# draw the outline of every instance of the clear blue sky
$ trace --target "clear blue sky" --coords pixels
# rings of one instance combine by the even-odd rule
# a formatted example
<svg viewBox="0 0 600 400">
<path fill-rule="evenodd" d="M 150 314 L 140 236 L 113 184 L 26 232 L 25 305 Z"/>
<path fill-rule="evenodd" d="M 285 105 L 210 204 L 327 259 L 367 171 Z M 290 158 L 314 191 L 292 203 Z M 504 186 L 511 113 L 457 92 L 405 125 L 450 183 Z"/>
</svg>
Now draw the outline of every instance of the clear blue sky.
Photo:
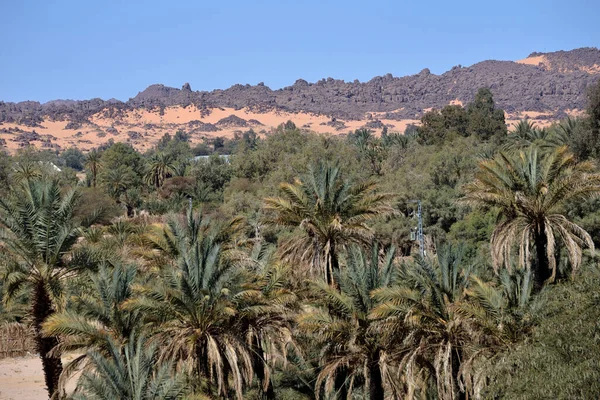
<svg viewBox="0 0 600 400">
<path fill-rule="evenodd" d="M 224 0 L 202 1 L 84 1 L 0 0 L 0 100 L 7 101 L 66 99 L 115 98 L 126 100 L 154 82 L 177 87 L 188 81 L 194 90 L 224 89 L 236 83 L 255 84 L 262 81 L 273 89 L 291 85 L 299 77 L 311 82 L 328 77 L 363 81 L 389 72 L 396 76 L 414 74 L 426 67 L 439 74 L 458 64 L 467 65 L 486 59 L 514 60 L 526 57 L 531 51 L 550 51 L 600 45 L 600 4 L 595 0 L 547 1 L 417 1 L 330 1 L 324 0 L 284 1 L 240 1 Z"/>
</svg>

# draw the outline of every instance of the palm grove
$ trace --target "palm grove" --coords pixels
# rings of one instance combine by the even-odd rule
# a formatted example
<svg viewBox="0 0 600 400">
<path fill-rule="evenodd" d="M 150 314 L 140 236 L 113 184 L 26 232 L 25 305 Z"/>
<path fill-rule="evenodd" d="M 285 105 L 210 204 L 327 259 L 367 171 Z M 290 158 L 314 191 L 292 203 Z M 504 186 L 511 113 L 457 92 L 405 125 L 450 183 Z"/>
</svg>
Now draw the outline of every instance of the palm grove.
<svg viewBox="0 0 600 400">
<path fill-rule="evenodd" d="M 302 131 L 289 122 L 263 137 L 250 130 L 230 139 L 207 139 L 192 148 L 185 132 L 164 136 L 153 150 L 143 155 L 127 144 L 110 142 L 84 155 L 75 148 L 60 152 L 26 150 L 0 157 L 2 245 L 0 324 L 28 326 L 41 359 L 48 393 L 55 398 L 100 399 L 236 399 L 551 398 L 594 398 L 600 393 L 599 307 L 597 295 L 600 281 L 593 245 L 600 243 L 600 214 L 597 210 L 600 179 L 597 158 L 600 154 L 600 83 L 590 89 L 587 114 L 540 128 L 525 120 L 507 132 L 503 111 L 496 108 L 490 91 L 482 88 L 467 107 L 452 105 L 425 113 L 420 127 L 410 126 L 403 135 L 385 130 L 379 138 L 365 128 L 343 136 L 325 136 Z M 416 223 L 413 199 L 423 200 L 426 258 L 421 258 L 410 234 Z M 76 391 L 65 394 L 64 385 L 76 380 Z"/>
</svg>

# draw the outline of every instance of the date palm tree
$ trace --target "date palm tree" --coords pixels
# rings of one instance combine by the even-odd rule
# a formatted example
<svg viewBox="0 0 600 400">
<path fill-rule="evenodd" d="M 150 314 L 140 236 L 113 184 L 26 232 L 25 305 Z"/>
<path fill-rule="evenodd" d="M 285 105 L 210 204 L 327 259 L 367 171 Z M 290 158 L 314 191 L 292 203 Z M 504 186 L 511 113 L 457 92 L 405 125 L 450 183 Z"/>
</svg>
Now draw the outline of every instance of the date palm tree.
<svg viewBox="0 0 600 400">
<path fill-rule="evenodd" d="M 566 218 L 564 208 L 568 201 L 588 198 L 600 192 L 600 174 L 597 173 L 595 164 L 589 161 L 579 163 L 564 145 L 550 152 L 541 152 L 535 146 L 511 156 L 500 153 L 495 159 L 481 161 L 474 182 L 465 186 L 464 202 L 477 206 L 495 207 L 499 208 L 502 220 L 495 229 L 491 237 L 491 243 L 493 264 L 496 269 L 503 265 L 510 269 L 512 247 L 519 247 L 519 264 L 528 268 L 533 268 L 535 286 L 538 291 L 545 283 L 554 281 L 556 274 L 556 245 L 562 245 L 567 250 L 573 273 L 580 267 L 582 256 L 582 247 L 594 248 L 594 244 L 589 234 L 582 228 Z M 535 250 L 532 257 L 531 246 Z"/>
<path fill-rule="evenodd" d="M 350 398 L 353 387 L 363 381 L 370 400 L 384 400 L 386 385 L 390 394 L 395 393 L 395 384 L 387 372 L 391 369 L 389 356 L 381 333 L 377 328 L 376 321 L 370 318 L 370 313 L 379 305 L 371 295 L 375 290 L 391 286 L 395 279 L 394 248 L 380 255 L 377 244 L 369 252 L 357 247 L 351 247 L 347 257 L 347 266 L 341 273 L 339 281 L 339 291 L 324 283 L 318 283 L 313 286 L 315 304 L 299 315 L 298 326 L 300 331 L 313 339 L 320 347 L 320 363 L 321 369 L 316 379 L 315 392 L 318 398 L 323 389 L 328 394 L 336 392 L 339 399 Z"/>
<path fill-rule="evenodd" d="M 178 216 L 170 216 L 165 225 L 151 228 L 141 237 L 147 250 L 139 254 L 145 259 L 154 263 L 175 264 L 182 251 L 189 248 L 204 237 L 212 236 L 221 246 L 221 254 L 225 259 L 238 260 L 246 258 L 243 250 L 247 248 L 250 243 L 242 238 L 243 218 L 236 217 L 228 221 L 215 221 L 194 212 L 192 208 L 188 208 L 185 218 Z"/>
<path fill-rule="evenodd" d="M 160 188 L 164 182 L 166 178 L 174 174 L 176 166 L 171 156 L 165 153 L 156 153 L 150 158 L 147 171 L 145 177 L 146 184 Z"/>
<path fill-rule="evenodd" d="M 92 185 L 95 189 L 97 183 L 97 179 L 101 164 L 101 153 L 95 149 L 93 149 L 86 155 L 85 165 L 89 170 L 92 176 Z"/>
<path fill-rule="evenodd" d="M 12 175 L 13 179 L 16 183 L 26 182 L 26 181 L 38 179 L 42 176 L 42 171 L 40 166 L 38 163 L 31 161 L 24 161 L 18 163 L 14 166 Z"/>
<path fill-rule="evenodd" d="M 303 179 L 298 179 L 292 184 L 284 183 L 280 185 L 282 196 L 265 199 L 265 207 L 269 214 L 267 222 L 279 226 L 297 228 L 297 233 L 289 240 L 282 244 L 283 255 L 285 259 L 300 261 L 309 265 L 311 271 L 322 274 L 328 284 L 335 286 L 334 276 L 339 273 L 339 254 L 348 244 L 368 244 L 374 235 L 367 222 L 377 217 L 391 214 L 394 210 L 387 203 L 389 195 L 378 193 L 376 185 L 371 181 L 363 183 L 354 183 L 343 179 L 339 168 L 321 164 L 316 167 L 311 167 L 309 172 Z"/>
<path fill-rule="evenodd" d="M 496 279 L 488 282 L 481 279 L 475 275 L 471 276 L 472 283 L 465 293 L 472 305 L 469 310 L 473 312 L 470 315 L 480 322 L 483 329 L 488 329 L 497 340 L 497 344 L 502 347 L 515 343 L 523 338 L 525 334 L 528 334 L 535 324 L 535 316 L 540 303 L 533 294 L 532 270 L 516 269 L 511 273 L 506 270 L 502 270 Z"/>
<path fill-rule="evenodd" d="M 561 134 L 545 128 L 540 128 L 536 127 L 535 123 L 527 120 L 523 120 L 518 123 L 506 138 L 506 143 L 503 147 L 508 151 L 519 150 L 534 145 L 543 150 L 552 150 L 565 144 L 564 138 Z"/>
<path fill-rule="evenodd" d="M 164 357 L 181 361 L 191 367 L 190 372 L 207 382 L 206 392 L 227 397 L 230 383 L 238 399 L 242 398 L 243 388 L 251 382 L 254 374 L 251 354 L 245 339 L 235 328 L 239 314 L 234 301 L 240 292 L 241 270 L 228 258 L 223 256 L 223 245 L 217 238 L 218 234 L 200 229 L 189 228 L 192 237 L 180 238 L 174 242 L 178 245 L 175 271 L 165 273 L 164 280 L 153 287 L 145 287 L 141 289 L 140 296 L 125 303 L 126 308 L 137 310 L 145 315 L 147 321 L 156 333 L 156 339 L 163 343 Z M 200 222 L 197 218 L 187 219 L 199 226 Z"/>
<path fill-rule="evenodd" d="M 298 296 L 291 289 L 287 280 L 290 271 L 288 267 L 274 262 L 271 256 L 272 252 L 262 244 L 257 244 L 249 260 L 245 281 L 240 292 L 233 299 L 238 313 L 236 325 L 233 329 L 246 339 L 252 359 L 254 372 L 258 380 L 260 393 L 264 399 L 276 399 L 273 383 L 271 378 L 273 369 L 277 367 L 286 367 L 288 349 L 297 350 L 292 334 L 294 318 L 299 306 Z"/>
<path fill-rule="evenodd" d="M 109 195 L 117 204 L 126 206 L 127 211 L 127 216 L 129 217 L 133 216 L 134 206 L 137 194 L 135 186 L 136 178 L 131 168 L 126 167 L 121 165 L 115 169 L 107 170 L 100 175 L 100 181 L 106 191 Z"/>
<path fill-rule="evenodd" d="M 147 340 L 144 336 L 132 334 L 125 343 L 108 338 L 106 345 L 106 353 L 91 349 L 86 355 L 90 362 L 91 368 L 83 372 L 77 383 L 77 387 L 72 399 L 77 400 L 111 400 L 115 399 L 128 400 L 175 400 L 181 398 L 184 393 L 184 383 L 182 377 L 174 377 L 174 364 L 167 360 L 160 360 L 158 343 Z"/>
<path fill-rule="evenodd" d="M 31 294 L 31 313 L 35 335 L 35 341 L 42 363 L 47 388 L 50 396 L 56 392 L 62 368 L 61 356 L 49 353 L 60 342 L 56 336 L 45 337 L 42 333 L 42 323 L 56 311 L 57 304 L 56 300 L 61 294 L 63 280 L 75 274 L 82 266 L 78 257 L 72 253 L 81 232 L 72 215 L 78 198 L 77 193 L 72 190 L 63 195 L 56 181 L 45 182 L 28 179 L 12 197 L 0 199 L 0 240 L 3 257 L 6 296 L 9 298 L 17 296 L 25 291 Z"/>
<path fill-rule="evenodd" d="M 142 326 L 141 316 L 135 311 L 123 309 L 122 304 L 133 296 L 132 284 L 136 275 L 136 266 L 125 266 L 119 265 L 111 266 L 104 264 L 99 269 L 98 273 L 92 275 L 91 280 L 92 284 L 88 293 L 82 294 L 72 299 L 70 308 L 54 314 L 47 318 L 43 325 L 43 334 L 48 337 L 60 337 L 64 340 L 55 348 L 61 353 L 69 352 L 84 353 L 65 365 L 61 382 L 65 382 L 71 375 L 73 371 L 81 367 L 89 369 L 91 353 L 108 356 L 115 344 L 126 342 L 134 332 L 138 331 Z"/>
<path fill-rule="evenodd" d="M 473 356 L 482 340 L 474 320 L 467 316 L 473 313 L 464 301 L 464 294 L 469 282 L 471 269 L 462 265 L 462 250 L 456 247 L 445 246 L 438 249 L 437 262 L 432 263 L 427 260 L 420 260 L 413 264 L 401 266 L 400 285 L 376 290 L 372 295 L 379 305 L 371 312 L 371 317 L 381 321 L 381 330 L 387 337 L 390 345 L 396 344 L 397 350 L 395 354 L 400 371 L 406 372 L 404 378 L 407 394 L 426 393 L 429 386 L 434 387 L 441 400 L 466 399 L 470 377 L 464 375 L 466 365 L 474 361 Z"/>
</svg>

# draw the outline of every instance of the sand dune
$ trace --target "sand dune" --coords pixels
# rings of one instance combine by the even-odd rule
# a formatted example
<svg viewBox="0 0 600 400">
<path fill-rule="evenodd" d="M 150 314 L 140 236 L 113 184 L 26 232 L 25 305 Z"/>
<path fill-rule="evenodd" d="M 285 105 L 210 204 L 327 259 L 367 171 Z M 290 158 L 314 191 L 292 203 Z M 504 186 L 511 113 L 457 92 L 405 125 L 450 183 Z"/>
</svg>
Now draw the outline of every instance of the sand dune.
<svg viewBox="0 0 600 400">
<path fill-rule="evenodd" d="M 516 61 L 516 63 L 518 63 L 528 65 L 532 65 L 537 66 L 541 64 L 548 69 L 552 69 L 549 61 L 546 56 L 542 55 L 540 56 L 528 57 L 524 59 Z"/>
<path fill-rule="evenodd" d="M 403 132 L 409 124 L 419 124 L 419 119 L 393 120 L 385 119 L 386 112 L 366 113 L 363 120 L 332 120 L 329 116 L 306 113 L 293 113 L 273 111 L 259 113 L 248 109 L 219 108 L 199 109 L 194 106 L 165 107 L 164 111 L 140 109 L 111 114 L 105 111 L 100 112 L 89 118 L 89 122 L 83 124 L 75 129 L 66 129 L 68 121 L 52 121 L 47 119 L 36 128 L 12 123 L 0 123 L 0 139 L 4 139 L 6 148 L 11 152 L 27 144 L 42 148 L 66 149 L 73 146 L 86 151 L 110 140 L 128 142 L 141 151 L 146 151 L 156 144 L 165 133 L 174 134 L 178 129 L 190 133 L 192 145 L 205 139 L 218 136 L 232 138 L 235 134 L 253 128 L 260 136 L 267 134 L 279 125 L 291 120 L 300 128 L 323 134 L 344 134 L 365 126 L 371 121 L 379 120 L 382 124 L 376 123 L 375 133 L 379 134 L 383 126 L 387 126 L 390 132 Z M 526 111 L 507 115 L 507 124 L 514 125 L 519 119 L 528 118 L 540 126 L 548 126 L 553 121 L 546 119 L 551 113 Z M 228 124 L 219 122 L 232 116 L 242 119 Z M 455 100 L 450 103 L 460 105 L 461 101 Z M 572 110 L 573 115 L 577 115 L 578 110 Z"/>
</svg>

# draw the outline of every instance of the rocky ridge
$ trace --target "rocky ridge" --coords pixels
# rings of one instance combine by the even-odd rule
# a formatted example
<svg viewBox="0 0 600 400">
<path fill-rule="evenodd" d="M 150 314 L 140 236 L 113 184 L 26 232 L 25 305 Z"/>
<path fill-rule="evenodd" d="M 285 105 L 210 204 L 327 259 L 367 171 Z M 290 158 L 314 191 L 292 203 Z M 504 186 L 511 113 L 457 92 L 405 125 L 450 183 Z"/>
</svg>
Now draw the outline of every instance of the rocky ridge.
<svg viewBox="0 0 600 400">
<path fill-rule="evenodd" d="M 377 112 L 389 120 L 418 119 L 425 109 L 442 107 L 451 102 L 467 103 L 471 101 L 478 87 L 490 87 L 499 106 L 508 112 L 531 111 L 543 113 L 551 119 L 564 117 L 567 110 L 584 108 L 586 87 L 600 77 L 600 50 L 596 48 L 583 48 L 574 50 L 549 53 L 533 53 L 526 59 L 519 62 L 505 61 L 484 61 L 468 67 L 456 66 L 441 75 L 432 74 L 427 68 L 412 76 L 395 77 L 390 74 L 376 77 L 367 82 L 350 82 L 329 78 L 312 83 L 299 79 L 291 86 L 273 90 L 261 83 L 257 85 L 235 85 L 225 90 L 193 91 L 188 83 L 179 89 L 158 84 L 150 86 L 127 101 L 93 99 L 81 101 L 57 100 L 42 104 L 34 101 L 16 103 L 0 102 L 0 122 L 11 122 L 36 128 L 45 118 L 55 121 L 72 121 L 68 129 L 77 129 L 78 124 L 88 122 L 89 117 L 100 112 L 108 117 L 117 116 L 128 110 L 143 108 L 162 110 L 166 107 L 195 105 L 202 113 L 209 114 L 211 108 L 222 107 L 237 109 L 246 108 L 255 112 L 279 111 L 312 113 L 350 120 L 364 119 L 366 113 Z"/>
</svg>

